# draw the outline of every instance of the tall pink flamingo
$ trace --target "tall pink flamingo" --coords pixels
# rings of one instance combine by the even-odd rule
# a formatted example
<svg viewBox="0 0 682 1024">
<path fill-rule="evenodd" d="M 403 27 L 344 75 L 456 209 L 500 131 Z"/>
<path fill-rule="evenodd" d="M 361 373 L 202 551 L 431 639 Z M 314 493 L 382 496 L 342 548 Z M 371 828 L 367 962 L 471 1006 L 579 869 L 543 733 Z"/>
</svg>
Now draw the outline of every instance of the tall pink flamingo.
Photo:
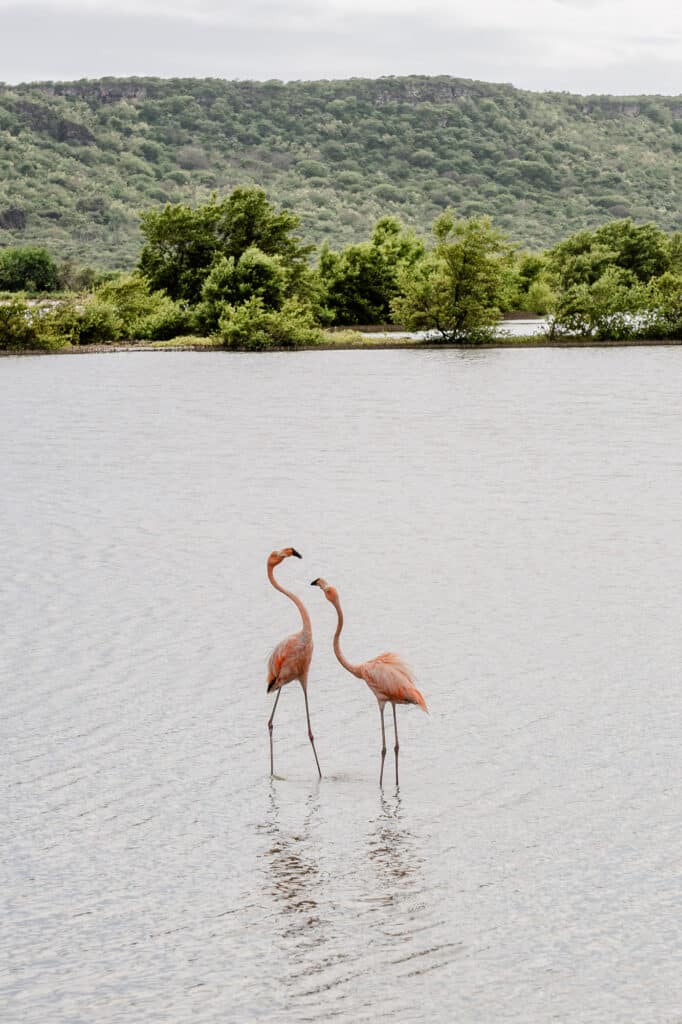
<svg viewBox="0 0 682 1024">
<path fill-rule="evenodd" d="M 302 630 L 283 639 L 273 650 L 268 661 L 268 678 L 267 693 L 277 690 L 274 706 L 268 723 L 270 746 L 271 776 L 274 774 L 273 737 L 273 722 L 282 687 L 291 681 L 298 680 L 302 687 L 304 696 L 309 738 L 313 750 L 320 778 L 321 771 L 312 733 L 307 694 L 308 675 L 313 649 L 311 620 L 301 599 L 280 585 L 274 577 L 274 568 L 286 558 L 293 556 L 298 558 L 302 557 L 293 547 L 271 552 L 267 562 L 267 573 L 272 586 L 293 601 L 300 612 L 303 624 Z"/>
<path fill-rule="evenodd" d="M 413 674 L 397 653 L 387 652 L 358 665 L 350 664 L 342 653 L 340 646 L 340 636 L 344 621 L 337 590 L 321 578 L 317 578 L 311 585 L 320 587 L 329 601 L 336 607 L 338 619 L 337 627 L 333 640 L 334 651 L 338 660 L 347 671 L 365 681 L 378 701 L 381 719 L 382 746 L 381 755 L 380 787 L 382 785 L 386 746 L 384 719 L 384 711 L 386 703 L 391 703 L 394 721 L 396 786 L 399 786 L 398 771 L 398 757 L 399 747 L 396 712 L 396 704 L 414 704 L 420 706 L 424 711 L 428 711 L 424 698 L 415 685 Z"/>
</svg>

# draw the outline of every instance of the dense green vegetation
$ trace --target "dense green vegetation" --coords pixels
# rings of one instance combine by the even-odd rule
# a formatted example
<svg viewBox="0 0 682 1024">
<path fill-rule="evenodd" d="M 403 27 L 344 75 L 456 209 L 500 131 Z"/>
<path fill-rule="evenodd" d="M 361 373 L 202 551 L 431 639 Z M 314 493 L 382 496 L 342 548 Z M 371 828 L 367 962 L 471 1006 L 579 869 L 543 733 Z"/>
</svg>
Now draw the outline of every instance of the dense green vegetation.
<svg viewBox="0 0 682 1024">
<path fill-rule="evenodd" d="M 44 248 L 11 246 L 0 253 L 0 280 L 4 280 L 10 300 L 0 300 L 0 349 L 52 348 L 124 340 L 166 340 L 198 332 L 229 348 L 254 349 L 297 347 L 319 343 L 323 325 L 349 325 L 391 317 L 408 328 L 427 330 L 435 340 L 473 344 L 492 340 L 501 314 L 517 309 L 547 314 L 549 336 L 605 339 L 652 338 L 682 339 L 682 234 L 668 234 L 653 224 L 637 225 L 628 219 L 577 232 L 542 254 L 519 251 L 488 217 L 459 219 L 447 210 L 434 220 L 432 241 L 426 244 L 393 217 L 380 218 L 369 240 L 335 251 L 324 245 L 316 265 L 298 235 L 299 219 L 290 211 L 276 209 L 261 188 L 240 186 L 224 199 L 216 197 L 195 207 L 170 204 L 142 215 L 143 244 L 135 273 L 107 272 L 84 294 L 60 294 L 48 302 L 28 304 L 17 293 L 20 288 L 54 294 L 63 273 Z"/>
<path fill-rule="evenodd" d="M 297 211 L 304 240 L 338 249 L 350 243 L 363 244 L 380 218 L 391 214 L 424 237 L 438 214 L 451 207 L 460 219 L 487 215 L 517 243 L 531 250 L 554 245 L 569 234 L 619 217 L 651 222 L 668 231 L 682 228 L 682 103 L 679 98 L 584 96 L 530 93 L 512 87 L 444 77 L 413 77 L 301 83 L 126 79 L 0 86 L 0 247 L 45 245 L 55 258 L 107 268 L 132 269 L 141 245 L 139 212 L 169 203 L 197 206 L 206 203 L 213 191 L 226 196 L 239 184 L 261 183 L 276 206 Z"/>
<path fill-rule="evenodd" d="M 494 228 L 487 218 L 456 222 L 451 213 L 445 212 L 434 223 L 435 246 L 412 266 L 404 269 L 400 276 L 398 290 L 392 301 L 392 308 L 397 319 L 410 329 L 434 331 L 443 341 L 476 343 L 490 339 L 505 306 L 510 275 L 514 273 L 514 253 L 500 231 Z"/>
</svg>

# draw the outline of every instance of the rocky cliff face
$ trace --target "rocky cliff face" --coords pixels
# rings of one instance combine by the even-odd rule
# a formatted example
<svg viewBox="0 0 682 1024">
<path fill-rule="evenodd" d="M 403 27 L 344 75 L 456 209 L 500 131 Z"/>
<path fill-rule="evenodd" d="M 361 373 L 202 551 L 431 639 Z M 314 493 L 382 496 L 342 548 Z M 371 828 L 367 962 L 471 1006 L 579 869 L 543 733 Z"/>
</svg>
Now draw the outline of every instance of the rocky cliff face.
<svg viewBox="0 0 682 1024">
<path fill-rule="evenodd" d="M 41 104 L 21 99 L 17 101 L 15 105 L 16 113 L 20 115 L 26 126 L 35 131 L 44 133 L 58 142 L 69 142 L 84 145 L 89 145 L 95 142 L 95 136 L 84 124 L 64 118 L 48 107 Z"/>
</svg>

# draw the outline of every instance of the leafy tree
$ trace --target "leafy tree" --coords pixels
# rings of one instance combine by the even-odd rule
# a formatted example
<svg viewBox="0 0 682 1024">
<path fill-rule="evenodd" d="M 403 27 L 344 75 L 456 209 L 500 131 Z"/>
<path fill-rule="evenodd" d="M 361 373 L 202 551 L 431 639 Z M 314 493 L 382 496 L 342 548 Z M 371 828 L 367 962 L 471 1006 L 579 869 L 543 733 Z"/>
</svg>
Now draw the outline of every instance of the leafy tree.
<svg viewBox="0 0 682 1024">
<path fill-rule="evenodd" d="M 544 277 L 539 277 L 533 281 L 529 287 L 525 297 L 524 306 L 527 310 L 541 316 L 546 315 L 553 307 L 555 300 L 555 295 L 551 287 Z"/>
<path fill-rule="evenodd" d="M 548 271 L 556 286 L 564 290 L 576 285 L 590 285 L 596 282 L 608 267 L 616 264 L 618 255 L 617 250 L 597 241 L 594 232 L 582 230 L 562 241 L 547 253 L 547 265 Z"/>
<path fill-rule="evenodd" d="M 438 332 L 444 341 L 480 342 L 489 339 L 499 318 L 508 277 L 508 269 L 512 260 L 512 251 L 503 234 L 492 226 L 487 218 L 456 221 L 452 212 L 446 212 L 435 221 L 433 229 L 436 241 L 435 248 L 411 269 L 403 272 L 401 280 L 403 294 L 393 301 L 393 310 L 397 319 L 411 329 L 424 329 Z"/>
<path fill-rule="evenodd" d="M 187 206 L 167 204 L 162 211 L 150 210 L 142 215 L 141 232 L 146 241 L 139 258 L 138 267 L 153 289 L 163 290 L 173 299 L 184 299 L 191 302 L 198 301 L 203 282 L 218 251 L 216 224 L 218 217 L 217 201 L 213 201 L 194 210 Z"/>
<path fill-rule="evenodd" d="M 646 303 L 646 289 L 638 282 L 633 283 L 630 275 L 622 269 L 611 266 L 595 281 L 589 284 L 583 283 L 573 285 L 558 296 L 552 314 L 549 331 L 550 336 L 575 335 L 582 337 L 593 337 L 600 340 L 630 338 L 637 333 L 636 315 Z"/>
<path fill-rule="evenodd" d="M 202 301 L 198 309 L 198 314 L 204 326 L 210 330 L 217 328 L 224 304 L 238 305 L 252 298 L 260 298 L 264 309 L 276 310 L 280 308 L 285 298 L 287 282 L 285 270 L 279 257 L 267 255 L 252 245 L 236 262 L 233 256 L 220 258 L 215 262 L 202 287 Z"/>
<path fill-rule="evenodd" d="M 152 288 L 165 290 L 173 299 L 183 299 L 195 305 L 200 299 L 202 287 L 213 265 L 220 257 L 233 258 L 236 263 L 248 248 L 255 247 L 267 255 L 280 257 L 287 269 L 292 282 L 306 274 L 307 258 L 313 247 L 302 245 L 299 238 L 293 234 L 299 223 L 298 218 L 287 210 L 276 212 L 262 189 L 255 187 L 239 187 L 221 202 L 214 195 L 210 202 L 194 209 L 181 205 L 168 205 L 161 211 L 150 210 L 142 215 L 142 232 L 145 242 L 138 264 L 140 271 L 149 281 Z"/>
<path fill-rule="evenodd" d="M 553 291 L 548 279 L 545 255 L 522 252 L 517 254 L 508 272 L 507 288 L 503 300 L 505 310 L 522 310 L 544 315 L 551 306 Z"/>
<path fill-rule="evenodd" d="M 671 245 L 669 237 L 656 224 L 648 223 L 637 226 L 630 219 L 609 222 L 597 229 L 594 233 L 596 243 L 616 252 L 616 266 L 631 273 L 639 281 L 646 282 L 665 273 L 670 269 L 671 259 Z"/>
<path fill-rule="evenodd" d="M 47 292 L 55 290 L 58 285 L 58 268 L 56 262 L 45 248 L 34 247 L 0 249 L 0 290 L 10 291 Z"/>
<path fill-rule="evenodd" d="M 638 226 L 628 219 L 609 222 L 594 231 L 583 230 L 562 241 L 549 252 L 547 258 L 548 268 L 558 287 L 565 289 L 578 284 L 594 284 L 608 267 L 615 267 L 627 273 L 632 281 L 648 282 L 652 277 L 660 276 L 671 268 L 674 252 L 670 238 L 657 226 L 649 223 Z"/>
<path fill-rule="evenodd" d="M 516 267 L 516 271 L 518 275 L 521 292 L 527 292 L 530 287 L 541 275 L 545 271 L 546 262 L 544 256 L 540 254 L 530 253 L 524 252 L 519 255 Z"/>
<path fill-rule="evenodd" d="M 262 188 L 251 186 L 236 188 L 222 204 L 218 204 L 220 212 L 217 225 L 217 232 L 221 254 L 238 259 L 248 248 L 255 246 L 266 254 L 280 256 L 285 264 L 291 267 L 304 267 L 314 246 L 302 245 L 300 239 L 292 233 L 299 227 L 299 218 L 288 210 L 276 211 Z"/>
<path fill-rule="evenodd" d="M 381 323 L 389 319 L 392 301 L 400 291 L 399 278 L 402 271 L 411 268 L 424 254 L 424 245 L 395 218 L 385 216 L 376 224 L 370 241 L 348 247 L 340 253 L 335 253 L 324 247 L 319 262 L 319 275 L 326 292 L 325 304 L 332 315 L 334 323 L 346 325 Z"/>
</svg>

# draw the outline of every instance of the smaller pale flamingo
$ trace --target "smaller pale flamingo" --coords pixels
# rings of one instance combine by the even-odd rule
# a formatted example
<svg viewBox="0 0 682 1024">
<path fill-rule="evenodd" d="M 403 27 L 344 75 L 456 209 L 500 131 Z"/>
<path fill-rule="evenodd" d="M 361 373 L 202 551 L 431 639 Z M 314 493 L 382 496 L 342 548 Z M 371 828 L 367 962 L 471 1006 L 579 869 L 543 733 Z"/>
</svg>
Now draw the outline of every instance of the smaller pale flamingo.
<svg viewBox="0 0 682 1024">
<path fill-rule="evenodd" d="M 310 584 L 321 588 L 329 601 L 336 609 L 338 618 L 337 627 L 333 640 L 334 651 L 338 660 L 346 670 L 366 682 L 378 701 L 381 719 L 382 746 L 381 755 L 380 786 L 382 786 L 386 747 L 384 719 L 385 704 L 391 702 L 394 722 L 396 787 L 399 785 L 398 772 L 398 759 L 399 745 L 397 729 L 396 704 L 414 704 L 420 706 L 424 711 L 428 711 L 424 698 L 415 685 L 413 674 L 397 653 L 387 652 L 358 665 L 353 665 L 346 660 L 340 648 L 340 636 L 343 626 L 343 615 L 337 590 L 319 577 Z"/>
<path fill-rule="evenodd" d="M 273 650 L 268 661 L 267 693 L 277 690 L 277 694 L 268 725 L 270 745 L 271 776 L 274 772 L 273 737 L 273 722 L 282 687 L 291 681 L 298 680 L 302 687 L 304 695 L 309 739 L 312 746 L 320 778 L 321 772 L 310 721 L 307 693 L 308 674 L 312 656 L 313 646 L 311 620 L 301 599 L 280 585 L 276 580 L 273 573 L 275 567 L 288 557 L 302 557 L 293 547 L 271 552 L 267 562 L 267 574 L 272 586 L 293 601 L 300 612 L 303 624 L 302 630 L 283 639 Z"/>
</svg>

